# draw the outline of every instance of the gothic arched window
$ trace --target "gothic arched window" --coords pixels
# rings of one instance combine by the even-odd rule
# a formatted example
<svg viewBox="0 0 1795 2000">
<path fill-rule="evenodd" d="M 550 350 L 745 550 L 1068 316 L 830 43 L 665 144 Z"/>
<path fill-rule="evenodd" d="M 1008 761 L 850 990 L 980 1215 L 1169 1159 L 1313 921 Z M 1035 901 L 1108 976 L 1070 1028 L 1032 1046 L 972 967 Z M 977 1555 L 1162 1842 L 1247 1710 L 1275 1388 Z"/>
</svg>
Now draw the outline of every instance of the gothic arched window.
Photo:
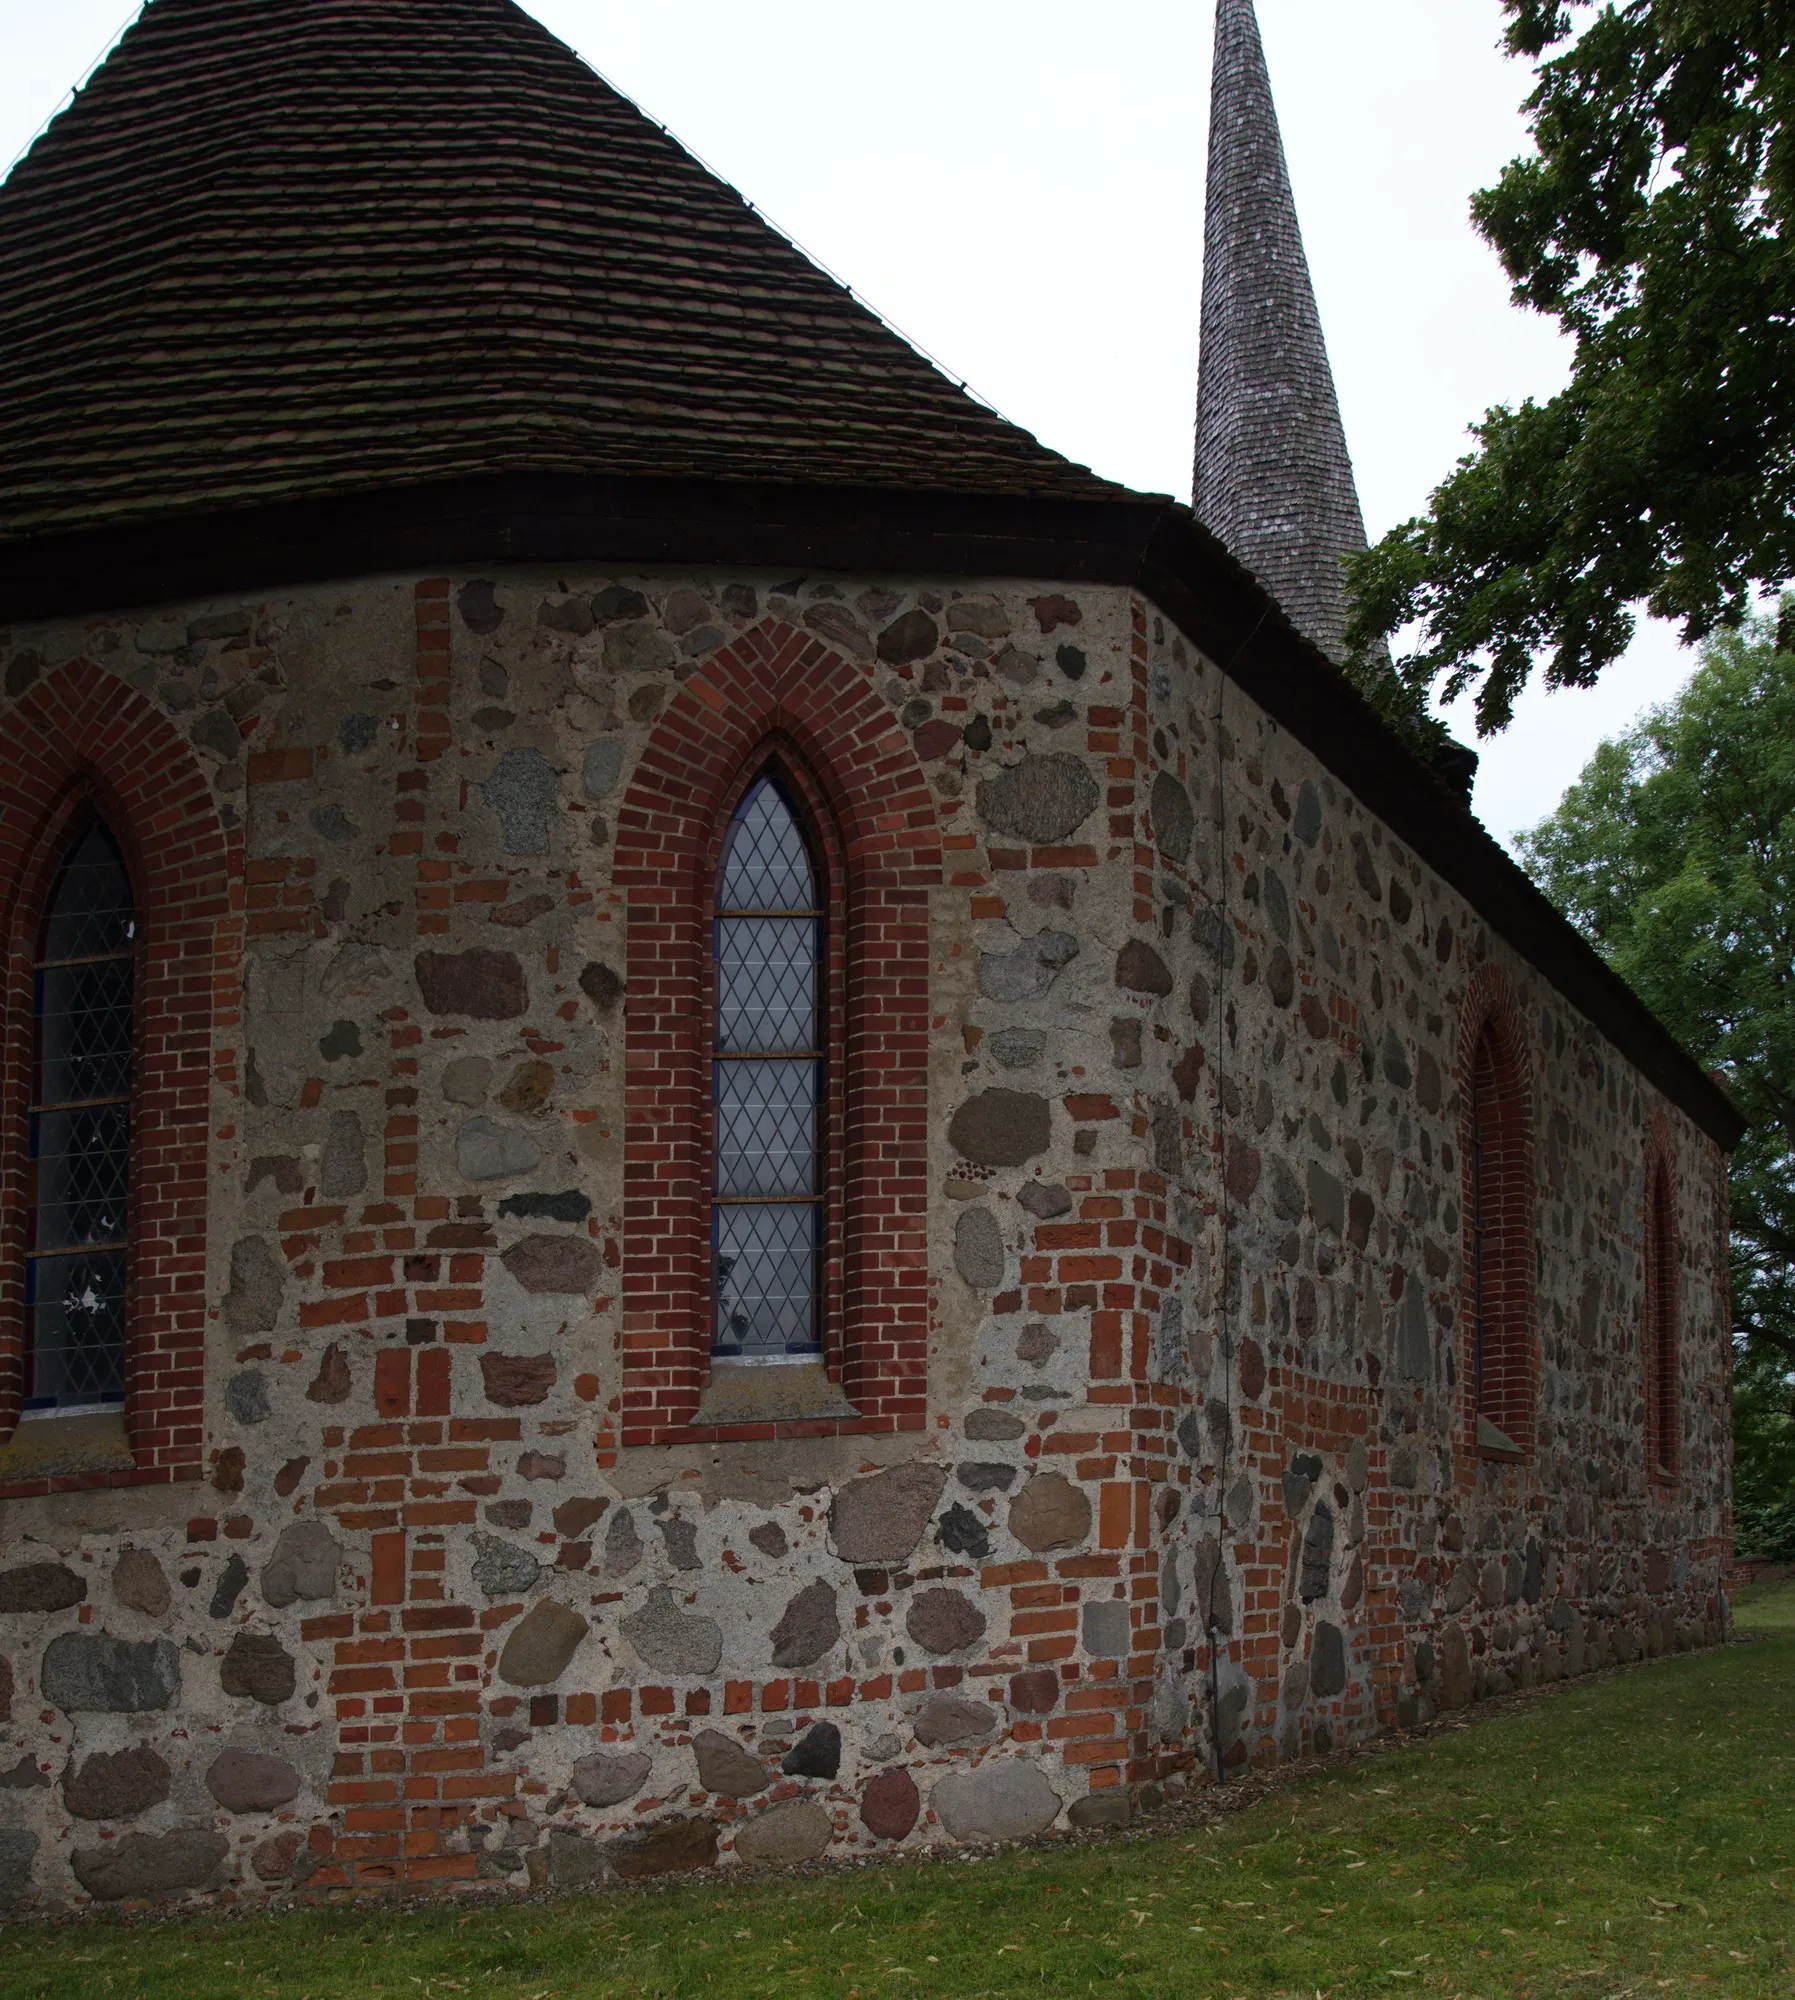
<svg viewBox="0 0 1795 2000">
<path fill-rule="evenodd" d="M 36 1049 L 30 1108 L 24 1410 L 46 1412 L 123 1403 L 135 920 L 130 882 L 117 846 L 102 822 L 90 819 L 77 833 L 55 881 L 42 925 L 33 976 Z"/>
<path fill-rule="evenodd" d="M 718 1358 L 770 1361 L 819 1355 L 819 1247 L 821 1238 L 823 1065 L 820 981 L 822 915 L 811 847 L 794 802 L 770 773 L 753 781 L 732 817 L 724 843 L 715 914 L 714 1165 L 712 1186 L 713 1352 Z"/>
<path fill-rule="evenodd" d="M 1531 1332 L 1531 1232 L 1526 1076 L 1507 1022 L 1494 1013 L 1478 1029 L 1469 1065 L 1465 1152 L 1473 1409 L 1479 1450 L 1502 1455 L 1523 1455 L 1532 1447 L 1534 1374 Z"/>
<path fill-rule="evenodd" d="M 1644 1350 L 1647 1463 L 1650 1472 L 1669 1479 L 1678 1469 L 1679 1400 L 1677 1395 L 1679 1294 L 1677 1233 L 1671 1172 L 1662 1152 L 1655 1151 L 1647 1173 L 1645 1232 Z"/>
</svg>

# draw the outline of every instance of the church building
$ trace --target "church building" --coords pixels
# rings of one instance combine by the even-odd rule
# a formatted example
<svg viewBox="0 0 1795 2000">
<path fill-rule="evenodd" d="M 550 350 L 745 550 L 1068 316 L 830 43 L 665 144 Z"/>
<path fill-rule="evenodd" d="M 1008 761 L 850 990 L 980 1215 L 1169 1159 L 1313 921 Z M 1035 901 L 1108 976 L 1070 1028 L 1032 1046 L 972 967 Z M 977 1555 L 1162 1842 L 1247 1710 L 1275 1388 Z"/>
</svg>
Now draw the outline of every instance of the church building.
<svg viewBox="0 0 1795 2000">
<path fill-rule="evenodd" d="M 1533 887 L 1470 811 L 1466 756 L 1424 767 L 1341 673 L 1342 558 L 1364 535 L 1250 0 L 1218 0 L 1194 510 L 1071 464 L 964 392 L 509 0 L 153 0 L 0 192 L 0 1909 L 596 1882 L 1118 1825 L 1180 1790 L 1419 1724 L 1488 1695 L 1721 1638 L 1731 1507 L 1726 1164 L 1734 1106 Z"/>
</svg>

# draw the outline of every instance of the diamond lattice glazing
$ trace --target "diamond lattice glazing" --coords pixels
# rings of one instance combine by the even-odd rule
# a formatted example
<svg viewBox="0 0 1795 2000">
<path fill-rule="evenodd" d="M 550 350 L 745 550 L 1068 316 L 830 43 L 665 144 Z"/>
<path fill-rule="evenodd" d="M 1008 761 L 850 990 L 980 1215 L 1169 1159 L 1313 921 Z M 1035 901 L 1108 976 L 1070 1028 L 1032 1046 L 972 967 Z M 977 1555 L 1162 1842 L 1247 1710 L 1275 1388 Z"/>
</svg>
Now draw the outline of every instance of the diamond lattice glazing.
<svg viewBox="0 0 1795 2000">
<path fill-rule="evenodd" d="M 722 910 L 809 911 L 815 906 L 813 873 L 803 833 L 792 807 L 771 780 L 762 778 L 749 790 L 732 821 L 717 902 Z"/>
<path fill-rule="evenodd" d="M 129 880 L 117 849 L 102 823 L 91 822 L 71 851 L 53 891 L 40 957 L 45 962 L 130 952 L 136 931 Z"/>
<path fill-rule="evenodd" d="M 27 1408 L 50 1408 L 121 1401 L 123 1385 L 125 1257 L 115 1252 L 33 1260 L 28 1266 L 27 1297 L 32 1341 Z"/>
<path fill-rule="evenodd" d="M 128 879 L 110 835 L 95 821 L 78 837 L 53 889 L 34 980 L 38 1054 L 28 1135 L 32 1188 L 27 1288 L 31 1340 L 29 1406 L 43 1409 L 119 1400 L 123 1387 L 127 1206 L 129 1190 L 134 920 Z"/>
<path fill-rule="evenodd" d="M 716 927 L 715 1192 L 715 1352 L 750 1358 L 815 1352 L 818 1118 L 821 1090 L 817 1013 L 819 930 L 812 866 L 797 814 L 774 783 L 764 777 L 750 789 L 736 812 L 727 840 Z"/>
<path fill-rule="evenodd" d="M 750 1059 L 717 1064 L 717 1194 L 738 1197 L 805 1196 L 814 1193 L 816 1138 L 816 1068 L 815 1062 Z"/>
<path fill-rule="evenodd" d="M 715 1293 L 716 1301 L 715 1352 L 721 1356 L 751 1358 L 815 1352 L 815 1208 L 812 1203 L 771 1205 L 720 1204 L 716 1211 Z"/>
<path fill-rule="evenodd" d="M 723 1051 L 810 1051 L 815 1044 L 816 921 L 810 917 L 729 918 L 718 923 L 718 1043 Z"/>
</svg>

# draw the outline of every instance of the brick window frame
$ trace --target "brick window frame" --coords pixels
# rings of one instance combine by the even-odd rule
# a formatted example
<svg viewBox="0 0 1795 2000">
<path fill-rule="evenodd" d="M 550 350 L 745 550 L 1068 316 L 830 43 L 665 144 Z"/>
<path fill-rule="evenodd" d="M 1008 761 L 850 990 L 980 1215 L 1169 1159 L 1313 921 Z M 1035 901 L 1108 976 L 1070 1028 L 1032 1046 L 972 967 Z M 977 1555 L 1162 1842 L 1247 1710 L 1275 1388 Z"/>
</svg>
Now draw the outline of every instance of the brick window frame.
<svg viewBox="0 0 1795 2000">
<path fill-rule="evenodd" d="M 35 1059 L 31 967 L 46 905 L 75 826 L 91 812 L 103 819 L 118 844 L 131 881 L 137 919 L 123 1418 L 132 1463 L 100 1469 L 0 1479 L 0 1497 L 199 1479 L 203 1473 L 209 1125 L 215 1030 L 235 1018 L 227 993 L 238 955 L 241 842 L 222 827 L 208 781 L 190 747 L 153 703 L 84 659 L 49 672 L 10 707 L 0 734 L 0 1449 L 13 1438 L 22 1415 L 27 1118 Z"/>
<path fill-rule="evenodd" d="M 1532 1456 L 1540 1369 L 1537 1318 L 1532 1066 L 1523 1021 L 1507 980 L 1498 967 L 1487 963 L 1475 974 L 1461 1011 L 1458 1050 L 1462 1215 L 1461 1354 L 1466 1446 L 1473 1459 L 1518 1463 Z M 1485 1441 L 1480 1420 L 1484 1416 L 1513 1443 L 1513 1450 Z M 1480 1220 L 1482 1227 L 1481 1371 L 1478 1261 Z M 1481 1115 L 1481 1210 L 1478 1184 Z"/>
<path fill-rule="evenodd" d="M 677 692 L 650 737 L 618 811 L 614 882 L 627 905 L 622 1440 L 624 1446 L 918 1430 L 925 1422 L 931 1297 L 927 1230 L 930 894 L 942 880 L 937 810 L 911 743 L 873 687 L 871 675 L 811 636 L 770 618 L 704 662 Z M 821 1321 L 825 1368 L 858 1415 L 705 1425 L 695 1419 L 710 1372 L 710 1191 L 713 914 L 721 844 L 741 793 L 771 763 L 803 804 L 823 859 L 826 1122 Z"/>
<path fill-rule="evenodd" d="M 1680 1471 L 1680 1235 L 1677 1222 L 1675 1157 L 1668 1134 L 1660 1118 L 1648 1136 L 1642 1211 L 1643 1276 L 1641 1314 L 1645 1462 L 1648 1476 L 1655 1484 L 1673 1485 Z"/>
</svg>

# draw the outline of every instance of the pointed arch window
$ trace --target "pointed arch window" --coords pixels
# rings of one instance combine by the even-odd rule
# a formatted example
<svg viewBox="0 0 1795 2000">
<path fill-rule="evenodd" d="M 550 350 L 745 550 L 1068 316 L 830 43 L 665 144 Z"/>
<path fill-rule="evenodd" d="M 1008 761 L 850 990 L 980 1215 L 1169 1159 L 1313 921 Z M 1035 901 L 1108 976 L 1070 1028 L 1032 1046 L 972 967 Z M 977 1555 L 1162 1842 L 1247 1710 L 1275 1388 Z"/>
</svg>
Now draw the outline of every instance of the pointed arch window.
<svg viewBox="0 0 1795 2000">
<path fill-rule="evenodd" d="M 1465 1138 L 1465 1196 L 1471 1351 L 1471 1397 L 1477 1450 L 1496 1457 L 1525 1457 L 1532 1445 L 1535 1374 L 1531 1320 L 1533 1243 L 1532 1239 L 1527 1075 L 1510 1024 L 1500 1012 L 1491 1012 L 1477 1029 L 1468 1066 Z"/>
<path fill-rule="evenodd" d="M 28 1128 L 25 1381 L 24 1410 L 43 1414 L 123 1403 L 136 918 L 131 886 L 118 846 L 103 822 L 92 818 L 75 834 L 50 894 L 33 969 L 35 1055 Z"/>
<path fill-rule="evenodd" d="M 770 771 L 753 781 L 732 816 L 724 842 L 715 911 L 714 1161 L 712 1182 L 713 1356 L 752 1361 L 814 1360 L 819 1356 L 824 1076 L 821 971 L 822 913 L 813 847 L 797 804 Z"/>
<path fill-rule="evenodd" d="M 1649 1472 L 1662 1479 L 1672 1479 L 1677 1472 L 1680 1423 L 1678 1389 L 1679 1256 L 1672 1174 L 1662 1151 L 1655 1151 L 1647 1173 L 1645 1228 L 1644 1348 L 1647 1463 Z"/>
</svg>

